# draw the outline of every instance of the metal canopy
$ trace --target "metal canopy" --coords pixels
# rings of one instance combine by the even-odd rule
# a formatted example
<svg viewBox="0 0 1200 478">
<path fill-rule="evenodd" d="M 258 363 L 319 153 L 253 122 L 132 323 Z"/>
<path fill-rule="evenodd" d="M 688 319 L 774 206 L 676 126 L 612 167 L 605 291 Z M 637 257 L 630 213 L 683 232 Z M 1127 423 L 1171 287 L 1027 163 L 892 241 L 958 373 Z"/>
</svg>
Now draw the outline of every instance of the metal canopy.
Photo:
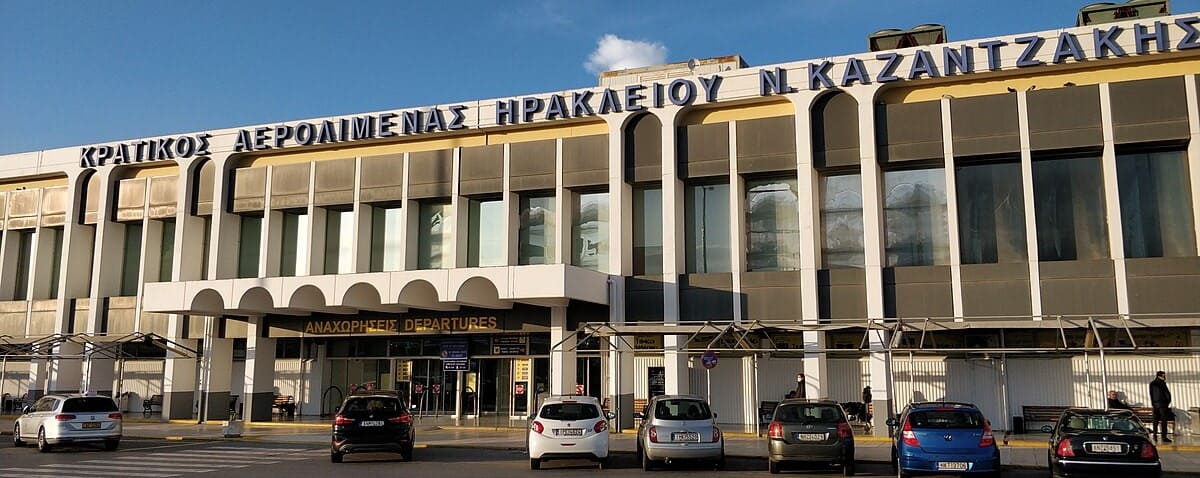
<svg viewBox="0 0 1200 478">
<path fill-rule="evenodd" d="M 194 358 L 200 355 L 198 351 L 156 334 L 135 332 L 125 335 L 54 334 L 42 337 L 24 337 L 0 336 L 0 355 L 9 358 L 32 359 L 80 358 L 90 359 L 95 357 L 102 358 L 120 359 L 133 357 L 120 347 L 125 344 L 140 343 L 153 346 L 186 358 Z M 82 346 L 84 350 L 81 354 L 64 354 L 53 351 L 58 347 L 68 342 Z"/>
</svg>

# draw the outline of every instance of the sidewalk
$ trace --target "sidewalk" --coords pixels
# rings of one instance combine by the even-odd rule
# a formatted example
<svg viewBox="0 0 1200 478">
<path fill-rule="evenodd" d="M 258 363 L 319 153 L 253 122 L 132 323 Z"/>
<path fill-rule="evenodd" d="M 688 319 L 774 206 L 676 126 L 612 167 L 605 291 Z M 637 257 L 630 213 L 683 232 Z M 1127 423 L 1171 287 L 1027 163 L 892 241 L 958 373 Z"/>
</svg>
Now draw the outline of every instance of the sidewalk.
<svg viewBox="0 0 1200 478">
<path fill-rule="evenodd" d="M 524 429 L 484 427 L 456 426 L 440 423 L 445 421 L 420 419 L 416 422 L 418 447 L 455 447 L 524 450 L 526 437 Z M 328 445 L 331 421 L 305 417 L 294 421 L 246 422 L 240 440 L 295 444 L 319 447 Z M 124 436 L 133 438 L 179 440 L 224 440 L 222 421 L 198 424 L 191 420 L 176 420 L 165 422 L 132 414 L 125 419 Z M 1003 444 L 1003 437 L 999 436 L 1002 462 L 1005 466 L 1040 469 L 1046 466 L 1047 436 L 1043 434 L 1009 435 L 1007 444 Z M 1165 471 L 1200 473 L 1200 437 L 1186 436 L 1177 438 L 1172 445 L 1158 445 Z M 766 458 L 767 439 L 744 433 L 726 433 L 726 453 L 730 456 L 756 458 Z M 856 456 L 858 460 L 868 462 L 887 462 L 890 458 L 890 442 L 886 437 L 856 436 Z M 611 435 L 611 450 L 617 453 L 633 453 L 635 449 L 635 434 L 631 429 Z M 0 416 L 0 434 L 10 435 L 13 416 Z"/>
</svg>

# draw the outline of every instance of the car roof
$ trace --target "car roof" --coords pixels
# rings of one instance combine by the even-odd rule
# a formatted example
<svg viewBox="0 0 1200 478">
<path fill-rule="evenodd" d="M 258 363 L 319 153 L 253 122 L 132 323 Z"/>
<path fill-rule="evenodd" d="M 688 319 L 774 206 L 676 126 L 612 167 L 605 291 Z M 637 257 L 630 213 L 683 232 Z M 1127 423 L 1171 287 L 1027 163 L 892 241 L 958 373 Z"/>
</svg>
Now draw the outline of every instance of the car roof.
<svg viewBox="0 0 1200 478">
<path fill-rule="evenodd" d="M 599 404 L 599 400 L 595 397 L 584 395 L 551 395 L 542 400 L 543 405 L 551 403 L 578 402 L 586 402 L 595 404 Z"/>
<path fill-rule="evenodd" d="M 785 399 L 778 404 L 781 405 L 810 404 L 835 405 L 841 406 L 838 402 L 828 399 L 817 399 L 795 398 Z"/>
<path fill-rule="evenodd" d="M 369 392 L 362 392 L 349 395 L 343 400 L 346 401 L 357 398 L 390 398 L 399 399 L 399 393 L 395 391 L 373 391 Z"/>
<path fill-rule="evenodd" d="M 938 408 L 949 408 L 967 410 L 980 411 L 974 404 L 963 402 L 938 401 L 936 402 L 919 402 L 910 404 L 909 407 L 912 410 L 926 410 Z"/>
<path fill-rule="evenodd" d="M 1066 414 L 1089 415 L 1123 415 L 1134 416 L 1134 414 L 1131 410 L 1119 409 L 1104 409 L 1084 408 L 1081 407 L 1077 408 L 1069 408 L 1063 412 Z"/>
<path fill-rule="evenodd" d="M 702 397 L 697 395 L 678 394 L 674 395 L 660 395 L 653 398 L 653 400 L 685 399 L 696 400 L 706 402 L 706 400 Z"/>
</svg>

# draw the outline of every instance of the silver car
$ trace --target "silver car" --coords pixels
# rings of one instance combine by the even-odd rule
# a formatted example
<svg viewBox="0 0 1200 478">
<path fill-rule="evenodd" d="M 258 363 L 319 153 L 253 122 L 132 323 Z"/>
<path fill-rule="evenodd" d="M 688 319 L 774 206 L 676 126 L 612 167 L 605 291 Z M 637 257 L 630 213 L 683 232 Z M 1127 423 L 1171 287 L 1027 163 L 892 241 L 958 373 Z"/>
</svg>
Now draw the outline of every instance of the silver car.
<svg viewBox="0 0 1200 478">
<path fill-rule="evenodd" d="M 48 395 L 41 398 L 32 405 L 24 408 L 21 415 L 15 420 L 13 431 L 14 446 L 22 446 L 28 441 L 35 441 L 40 452 L 49 452 L 54 445 L 72 443 L 97 442 L 103 443 L 105 450 L 117 450 L 122 434 L 122 423 L 123 417 L 114 401 L 110 397 L 69 394 L 67 395 Z"/>
<path fill-rule="evenodd" d="M 634 415 L 641 420 L 637 440 L 637 455 L 644 470 L 652 470 L 660 464 L 667 464 L 680 461 L 707 461 L 712 463 L 716 469 L 723 469 L 725 465 L 724 443 L 721 431 L 715 424 L 716 415 L 712 413 L 708 403 L 702 397 L 687 395 L 663 395 L 651 399 L 643 411 Z"/>
</svg>

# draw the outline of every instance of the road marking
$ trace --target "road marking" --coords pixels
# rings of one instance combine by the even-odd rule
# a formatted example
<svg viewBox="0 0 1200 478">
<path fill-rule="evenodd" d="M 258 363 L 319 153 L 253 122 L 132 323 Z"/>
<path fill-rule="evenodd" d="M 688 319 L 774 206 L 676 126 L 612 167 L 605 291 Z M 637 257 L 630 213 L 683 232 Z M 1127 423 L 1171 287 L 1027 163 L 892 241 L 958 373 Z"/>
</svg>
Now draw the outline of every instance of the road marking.
<svg viewBox="0 0 1200 478">
<path fill-rule="evenodd" d="M 220 446 L 206 447 L 205 449 L 218 450 L 265 450 L 287 452 L 321 451 L 323 449 L 295 448 L 250 447 Z"/>
<path fill-rule="evenodd" d="M 57 473 L 59 470 L 40 468 L 5 468 L 0 471 L 7 471 L 33 473 Z M 118 472 L 122 476 L 126 476 L 150 478 L 161 478 L 179 476 L 179 474 L 156 474 L 142 473 Z M 113 476 L 113 471 L 97 471 L 75 470 L 73 469 L 69 471 L 78 475 L 101 476 Z M 59 475 L 53 475 L 51 476 L 59 477 Z"/>
<path fill-rule="evenodd" d="M 261 451 L 241 451 L 219 450 L 188 450 L 186 454 L 206 455 L 227 457 L 236 458 L 265 458 L 281 460 L 288 460 L 307 459 L 311 457 L 289 456 L 291 453 L 286 454 L 280 453 L 264 453 Z"/>
<path fill-rule="evenodd" d="M 48 475 L 54 478 L 94 478 L 89 476 L 69 475 L 63 475 L 59 474 L 54 470 L 37 470 L 36 473 L 56 473 L 53 475 Z M 47 476 L 45 475 L 11 474 L 4 473 L 0 473 L 0 478 L 30 478 L 30 476 L 37 477 Z"/>
<path fill-rule="evenodd" d="M 206 463 L 182 464 L 173 462 L 163 461 L 148 462 L 144 460 L 136 460 L 136 470 L 159 471 L 197 471 L 201 469 L 206 472 L 215 470 L 218 465 L 210 465 Z M 125 463 L 126 460 L 122 461 L 106 460 L 86 460 L 81 463 L 93 463 L 97 466 L 118 465 L 123 469 L 128 469 L 134 463 Z M 197 470 L 179 470 L 184 468 Z"/>
<path fill-rule="evenodd" d="M 113 465 L 69 464 L 46 464 L 40 466 L 42 467 L 109 471 L 118 471 L 125 475 L 130 475 L 123 470 L 129 470 L 129 466 Z M 215 469 L 192 469 L 184 470 L 176 468 L 166 468 L 156 467 L 138 466 L 134 469 L 139 472 L 173 473 L 184 472 L 208 472 L 215 471 Z"/>
<path fill-rule="evenodd" d="M 178 458 L 178 459 L 155 458 L 141 457 L 132 457 L 118 462 L 120 463 L 129 462 L 130 466 L 135 466 L 145 464 L 154 466 L 173 465 L 184 467 L 229 468 L 245 468 L 251 464 L 225 464 L 213 463 L 203 460 Z"/>
</svg>

